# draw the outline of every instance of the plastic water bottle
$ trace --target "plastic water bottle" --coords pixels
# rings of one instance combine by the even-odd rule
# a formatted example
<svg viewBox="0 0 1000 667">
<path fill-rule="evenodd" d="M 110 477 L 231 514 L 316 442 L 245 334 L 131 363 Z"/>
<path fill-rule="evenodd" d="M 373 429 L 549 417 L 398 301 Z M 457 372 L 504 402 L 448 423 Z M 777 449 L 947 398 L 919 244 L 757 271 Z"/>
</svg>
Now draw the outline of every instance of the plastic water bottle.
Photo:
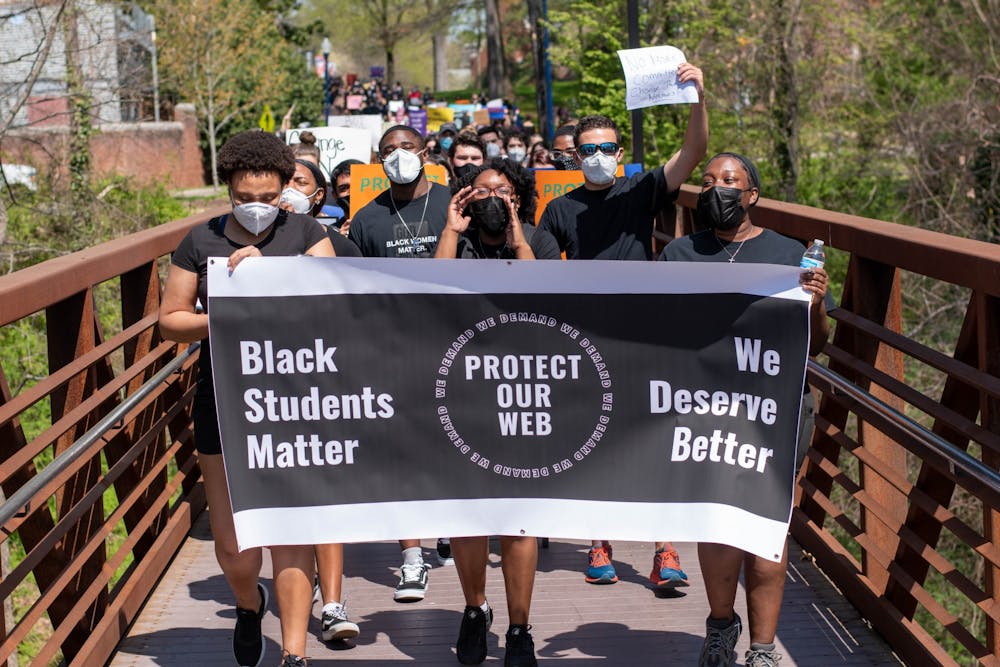
<svg viewBox="0 0 1000 667">
<path fill-rule="evenodd" d="M 825 263 L 825 254 L 823 249 L 824 243 L 821 239 L 815 239 L 805 252 L 800 262 L 800 268 L 810 270 L 823 267 Z"/>
</svg>

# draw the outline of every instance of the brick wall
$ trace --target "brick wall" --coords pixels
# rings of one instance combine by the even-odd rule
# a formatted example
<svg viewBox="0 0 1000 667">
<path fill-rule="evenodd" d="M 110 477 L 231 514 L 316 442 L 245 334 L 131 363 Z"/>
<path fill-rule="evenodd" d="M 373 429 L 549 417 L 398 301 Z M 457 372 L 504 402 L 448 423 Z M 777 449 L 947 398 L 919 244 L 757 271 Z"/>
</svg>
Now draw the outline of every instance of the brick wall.
<svg viewBox="0 0 1000 667">
<path fill-rule="evenodd" d="M 175 121 L 156 123 L 110 123 L 101 125 L 91 138 L 92 167 L 95 176 L 116 175 L 128 176 L 143 184 L 163 181 L 169 189 L 201 187 L 205 185 L 198 142 L 197 121 L 193 105 L 181 104 L 174 108 Z M 0 147 L 0 159 L 5 163 L 29 164 L 37 168 L 40 180 L 50 174 L 56 182 L 68 178 L 68 126 L 58 126 L 17 128 L 9 131 Z"/>
</svg>

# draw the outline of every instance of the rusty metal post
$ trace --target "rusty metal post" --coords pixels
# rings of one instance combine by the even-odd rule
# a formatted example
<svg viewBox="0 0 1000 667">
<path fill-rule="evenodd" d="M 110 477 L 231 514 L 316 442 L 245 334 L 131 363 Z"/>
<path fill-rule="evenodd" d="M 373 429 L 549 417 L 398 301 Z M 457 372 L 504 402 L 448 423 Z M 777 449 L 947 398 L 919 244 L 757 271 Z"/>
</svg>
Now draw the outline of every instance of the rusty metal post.
<svg viewBox="0 0 1000 667">
<path fill-rule="evenodd" d="M 979 293 L 977 318 L 978 328 L 979 368 L 996 377 L 1000 377 L 1000 297 Z M 994 433 L 1000 434 L 1000 400 L 980 391 L 980 413 L 982 426 Z M 995 547 L 1000 547 L 1000 507 L 984 508 L 984 537 Z M 1000 570 L 987 562 L 984 576 L 986 592 L 991 596 L 994 605 L 1000 604 Z M 994 657 L 1000 658 L 1000 626 L 987 615 L 986 638 L 988 647 Z M 1000 456 L 983 449 L 983 462 L 995 469 L 1000 468 Z"/>
</svg>

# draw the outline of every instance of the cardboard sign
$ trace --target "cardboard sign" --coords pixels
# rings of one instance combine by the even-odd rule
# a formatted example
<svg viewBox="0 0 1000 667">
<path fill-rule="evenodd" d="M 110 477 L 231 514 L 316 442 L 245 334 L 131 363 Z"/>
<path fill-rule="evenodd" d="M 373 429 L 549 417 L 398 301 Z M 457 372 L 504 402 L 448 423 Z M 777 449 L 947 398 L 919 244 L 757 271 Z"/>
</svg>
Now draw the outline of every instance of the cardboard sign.
<svg viewBox="0 0 1000 667">
<path fill-rule="evenodd" d="M 427 116 L 427 130 L 431 132 L 436 132 L 442 124 L 449 123 L 454 121 L 454 110 L 448 107 L 430 107 L 426 110 Z"/>
<path fill-rule="evenodd" d="M 427 134 L 428 122 L 428 114 L 426 110 L 420 109 L 410 109 L 408 112 L 408 120 L 407 124 L 423 136 Z"/>
<path fill-rule="evenodd" d="M 390 187 L 390 182 L 379 162 L 378 164 L 351 165 L 351 209 L 354 213 L 359 210 L 382 192 Z M 427 180 L 444 185 L 448 185 L 448 172 L 443 165 L 425 164 L 424 170 Z"/>
<path fill-rule="evenodd" d="M 583 172 L 579 170 L 567 170 L 539 169 L 534 171 L 536 189 L 538 199 L 534 222 L 537 225 L 547 204 L 554 199 L 575 189 L 583 186 L 584 182 Z M 624 167 L 620 163 L 616 172 L 616 177 L 624 176 Z"/>
<path fill-rule="evenodd" d="M 476 125 L 483 126 L 490 124 L 490 112 L 486 109 L 477 109 L 473 114 L 473 121 Z"/>
<path fill-rule="evenodd" d="M 328 177 L 336 165 L 347 159 L 356 159 L 366 163 L 370 162 L 371 158 L 370 138 L 366 130 L 342 127 L 312 127 L 310 128 L 299 128 L 289 131 L 286 135 L 286 141 L 288 145 L 300 143 L 300 136 L 302 132 L 308 130 L 316 136 L 316 144 L 321 152 L 321 167 Z"/>
</svg>

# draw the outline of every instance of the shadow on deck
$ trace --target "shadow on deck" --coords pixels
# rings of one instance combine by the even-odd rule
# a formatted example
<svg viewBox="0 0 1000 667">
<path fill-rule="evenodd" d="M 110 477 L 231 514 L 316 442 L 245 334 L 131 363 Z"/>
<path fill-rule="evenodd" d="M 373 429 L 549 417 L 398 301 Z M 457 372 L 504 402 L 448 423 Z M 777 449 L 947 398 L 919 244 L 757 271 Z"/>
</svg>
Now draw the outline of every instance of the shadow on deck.
<svg viewBox="0 0 1000 667">
<path fill-rule="evenodd" d="M 614 544 L 615 565 L 621 581 L 613 586 L 587 586 L 581 570 L 586 560 L 586 541 L 552 541 L 549 549 L 541 549 L 531 617 L 539 662 L 566 665 L 696 665 L 708 606 L 693 544 L 676 544 L 691 584 L 672 597 L 656 593 L 645 585 L 652 554 L 652 544 L 624 542 Z M 351 619 L 359 623 L 362 634 L 354 641 L 337 646 L 320 641 L 319 605 L 315 605 L 308 643 L 309 665 L 458 665 L 453 649 L 464 604 L 454 567 L 435 567 L 430 574 L 430 586 L 425 601 L 402 605 L 391 600 L 400 558 L 396 543 L 346 545 L 344 591 Z M 111 660 L 110 666 L 233 665 L 230 645 L 234 614 L 232 598 L 216 562 L 206 513 L 201 514 L 188 539 Z M 785 654 L 781 666 L 898 665 L 898 659 L 810 560 L 803 560 L 801 549 L 793 543 L 778 638 L 779 649 Z M 498 664 L 503 657 L 502 637 L 508 623 L 496 539 L 486 588 L 496 614 L 489 641 L 487 664 Z M 268 649 L 263 665 L 280 663 L 279 625 L 273 596 L 263 625 Z M 433 540 L 424 541 L 426 561 L 434 563 Z M 742 587 L 737 600 L 737 611 L 747 620 Z M 749 646 L 746 629 L 739 644 L 739 657 Z M 265 549 L 264 581 L 270 586 L 270 568 Z"/>
</svg>

